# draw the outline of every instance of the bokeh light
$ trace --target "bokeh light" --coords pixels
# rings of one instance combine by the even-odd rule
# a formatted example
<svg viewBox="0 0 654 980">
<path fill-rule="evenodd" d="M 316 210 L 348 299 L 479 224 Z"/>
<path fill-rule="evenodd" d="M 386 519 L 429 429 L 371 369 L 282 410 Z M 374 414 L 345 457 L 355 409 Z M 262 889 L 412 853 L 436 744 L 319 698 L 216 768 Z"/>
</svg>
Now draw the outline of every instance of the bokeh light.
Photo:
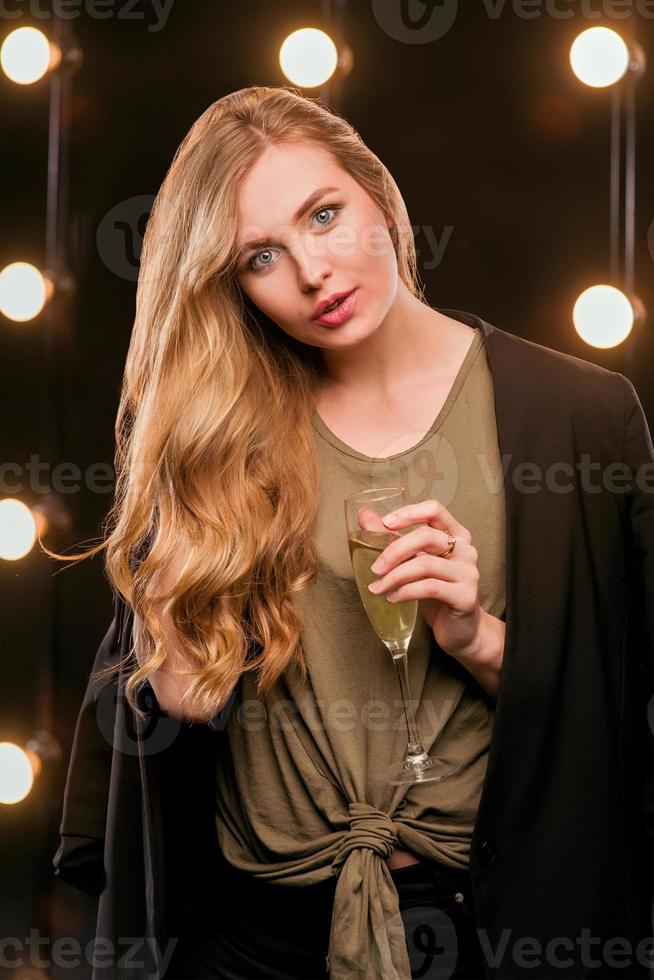
<svg viewBox="0 0 654 980">
<path fill-rule="evenodd" d="M 14 804 L 21 801 L 29 794 L 34 782 L 34 775 L 30 759 L 23 749 L 11 742 L 0 742 L 0 804 Z"/>
<path fill-rule="evenodd" d="M 7 560 L 17 560 L 25 556 L 32 548 L 36 539 L 37 531 L 37 522 L 29 507 L 20 501 L 13 498 L 6 498 L 0 501 L 0 558 Z"/>
<path fill-rule="evenodd" d="M 618 289 L 609 285 L 599 284 L 585 290 L 576 301 L 573 311 L 573 320 L 576 331 L 585 342 L 594 347 L 603 349 L 615 347 L 624 341 L 631 331 L 634 323 L 634 309 L 628 297 Z"/>
<path fill-rule="evenodd" d="M 630 61 L 630 54 L 627 44 L 617 32 L 605 27 L 592 27 L 579 34 L 571 46 L 570 59 L 572 70 L 579 80 L 590 87 L 601 88 L 615 84 L 627 72 Z"/>
<path fill-rule="evenodd" d="M 315 87 L 326 83 L 336 69 L 338 62 L 338 51 L 332 39 L 323 31 L 313 28 L 303 28 L 292 33 L 284 41 L 280 49 L 279 60 L 283 73 L 292 83 L 302 87 Z"/>
<path fill-rule="evenodd" d="M 25 85 L 33 84 L 42 78 L 47 72 L 58 60 L 58 48 L 50 44 L 48 39 L 42 31 L 32 27 L 23 27 L 12 31 L 5 40 L 0 51 L 0 65 L 9 79 L 18 84 Z"/>
<path fill-rule="evenodd" d="M 23 262 L 15 262 L 5 267 L 0 274 L 0 312 L 9 319 L 20 322 L 24 322 L 33 319 L 40 313 L 53 292 L 52 283 L 35 267 L 29 263 Z"/>
</svg>

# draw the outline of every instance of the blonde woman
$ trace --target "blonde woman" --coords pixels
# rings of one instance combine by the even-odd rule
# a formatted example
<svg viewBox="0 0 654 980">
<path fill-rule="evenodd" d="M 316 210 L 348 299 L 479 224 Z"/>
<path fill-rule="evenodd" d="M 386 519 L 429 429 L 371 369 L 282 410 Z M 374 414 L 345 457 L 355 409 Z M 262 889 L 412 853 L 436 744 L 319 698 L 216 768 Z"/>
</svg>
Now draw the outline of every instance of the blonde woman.
<svg viewBox="0 0 654 980">
<path fill-rule="evenodd" d="M 651 927 L 650 748 L 645 708 L 652 689 L 652 632 L 636 633 L 652 623 L 654 497 L 635 475 L 654 461 L 651 439 L 636 391 L 623 376 L 508 334 L 471 313 L 430 307 L 418 285 L 412 228 L 400 191 L 388 170 L 345 119 L 289 88 L 250 87 L 219 99 L 198 119 L 181 145 L 153 206 L 143 245 L 135 321 L 117 421 L 117 492 L 106 541 L 106 564 L 122 626 L 106 636 L 95 677 L 126 669 L 125 698 L 137 724 L 145 716 L 137 696 L 147 686 L 156 696 L 155 716 L 203 726 L 212 736 L 211 821 L 218 871 L 207 885 L 210 926 L 182 936 L 167 978 L 376 978 L 580 977 L 598 954 L 606 977 L 615 964 L 578 937 L 625 937 L 632 958 L 615 975 L 646 976 L 636 945 Z M 444 781 L 393 787 L 374 778 L 380 764 L 403 757 L 406 737 L 394 667 L 371 627 L 353 581 L 343 517 L 345 493 L 400 483 L 408 493 L 394 526 L 407 532 L 383 556 L 378 589 L 392 601 L 417 599 L 420 614 L 410 649 L 411 687 L 425 744 L 460 763 L 456 773 Z M 156 837 L 165 807 L 153 791 L 142 738 L 138 742 L 145 818 L 144 907 L 160 941 L 172 933 L 156 870 L 192 845 L 188 835 Z M 84 876 L 72 839 L 88 841 L 79 762 L 71 766 L 57 871 L 77 884 Z M 116 813 L 125 816 L 112 759 L 111 821 L 102 846 L 114 904 L 132 873 L 115 860 Z M 630 478 L 626 491 L 609 484 L 603 470 L 619 463 Z M 596 485 L 582 478 L 585 454 Z"/>
</svg>

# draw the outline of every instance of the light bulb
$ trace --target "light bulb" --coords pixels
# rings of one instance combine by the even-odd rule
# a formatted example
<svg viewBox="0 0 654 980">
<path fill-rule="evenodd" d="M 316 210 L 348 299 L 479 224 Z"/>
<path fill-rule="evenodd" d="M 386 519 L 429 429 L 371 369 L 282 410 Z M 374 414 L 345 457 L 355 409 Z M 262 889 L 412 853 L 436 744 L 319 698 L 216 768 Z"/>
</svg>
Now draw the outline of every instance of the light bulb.
<svg viewBox="0 0 654 980">
<path fill-rule="evenodd" d="M 284 41 L 280 49 L 279 60 L 283 73 L 292 83 L 302 87 L 315 87 L 326 83 L 336 69 L 338 62 L 338 51 L 333 41 L 324 31 L 313 28 L 303 28 L 292 33 Z"/>
<path fill-rule="evenodd" d="M 0 51 L 0 64 L 8 78 L 18 84 L 26 85 L 35 83 L 61 62 L 61 49 L 55 44 L 51 44 L 44 32 L 32 27 L 23 27 L 12 31 L 5 40 Z"/>
<path fill-rule="evenodd" d="M 36 317 L 41 311 L 54 292 L 53 283 L 34 266 L 25 262 L 15 262 L 5 267 L 0 274 L 0 312 L 9 319 L 20 322 L 28 321 Z"/>
<path fill-rule="evenodd" d="M 6 498 L 0 501 L 0 558 L 7 560 L 17 560 L 25 556 L 31 549 L 36 539 L 37 525 L 35 518 L 29 507 L 20 501 L 12 498 Z"/>
<path fill-rule="evenodd" d="M 25 798 L 31 790 L 34 780 L 34 775 L 31 763 L 26 753 L 16 744 L 9 742 L 0 742 L 0 803 L 7 804 L 15 804 Z"/>
<path fill-rule="evenodd" d="M 576 331 L 585 342 L 594 347 L 605 349 L 615 347 L 624 341 L 632 329 L 634 322 L 634 309 L 628 297 L 618 289 L 609 285 L 599 284 L 588 288 L 578 297 L 573 310 L 573 320 Z"/>
<path fill-rule="evenodd" d="M 597 88 L 606 87 L 614 84 L 626 74 L 630 63 L 630 53 L 627 44 L 616 31 L 605 27 L 592 27 L 579 34 L 571 46 L 570 61 L 573 72 L 586 85 Z"/>
</svg>

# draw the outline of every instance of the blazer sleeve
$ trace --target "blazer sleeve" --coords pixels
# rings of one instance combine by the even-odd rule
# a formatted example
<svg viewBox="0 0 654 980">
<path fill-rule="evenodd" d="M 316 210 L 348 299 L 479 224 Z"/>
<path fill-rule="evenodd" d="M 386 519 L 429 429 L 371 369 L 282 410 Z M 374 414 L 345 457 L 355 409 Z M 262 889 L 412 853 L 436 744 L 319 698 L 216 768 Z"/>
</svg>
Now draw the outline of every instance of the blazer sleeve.
<svg viewBox="0 0 654 980">
<path fill-rule="evenodd" d="M 76 724 L 64 792 L 63 809 L 59 832 L 60 844 L 52 860 L 55 876 L 93 897 L 99 897 L 107 883 L 105 863 L 108 810 L 114 758 L 113 734 L 116 722 L 116 708 L 119 696 L 120 679 L 116 677 L 101 681 L 89 679 Z M 114 590 L 114 615 L 96 653 L 92 672 L 116 662 L 126 653 L 131 637 L 131 610 L 121 595 Z M 195 723 L 173 719 L 177 730 L 186 731 L 196 726 L 219 733 L 224 731 L 236 697 L 236 688 L 226 703 L 209 722 Z M 156 724 L 158 718 L 171 718 L 160 705 L 148 680 L 137 691 L 137 699 L 148 723 Z M 108 685 L 113 687 L 115 696 L 104 696 Z M 99 717 L 99 700 L 101 696 L 101 725 Z"/>
<path fill-rule="evenodd" d="M 65 785 L 62 818 L 59 831 L 60 845 L 52 860 L 56 876 L 89 895 L 98 897 L 106 885 L 104 869 L 104 845 L 108 799 L 113 753 L 111 742 L 104 735 L 97 721 L 97 701 L 99 694 L 99 684 L 89 679 L 76 724 Z M 114 591 L 114 615 L 96 653 L 93 670 L 107 666 L 118 659 L 121 651 L 121 628 L 123 623 L 124 607 L 121 597 Z M 103 699 L 103 711 L 112 704 L 111 699 Z"/>
<path fill-rule="evenodd" d="M 643 767 L 640 801 L 649 848 L 650 869 L 654 877 L 654 779 L 654 449 L 651 435 L 641 402 L 633 385 L 626 377 L 620 375 L 624 388 L 624 459 L 629 468 L 628 492 L 626 496 L 628 529 L 632 550 L 631 601 L 633 613 L 632 634 L 635 638 L 633 648 L 638 659 L 637 670 L 642 686 L 638 708 L 642 724 L 638 727 L 643 734 L 644 744 L 642 753 Z"/>
</svg>

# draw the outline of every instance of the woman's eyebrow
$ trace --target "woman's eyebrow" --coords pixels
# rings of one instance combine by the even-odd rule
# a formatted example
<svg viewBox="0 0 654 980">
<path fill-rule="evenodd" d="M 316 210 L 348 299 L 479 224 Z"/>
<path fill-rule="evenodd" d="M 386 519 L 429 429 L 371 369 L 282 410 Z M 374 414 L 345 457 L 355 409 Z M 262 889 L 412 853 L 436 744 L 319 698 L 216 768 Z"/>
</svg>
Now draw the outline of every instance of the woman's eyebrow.
<svg viewBox="0 0 654 980">
<path fill-rule="evenodd" d="M 297 209 L 293 217 L 293 222 L 297 223 L 312 206 L 325 194 L 338 191 L 338 188 L 331 186 L 328 186 L 319 188 L 312 192 L 309 196 Z M 269 237 L 246 241 L 238 250 L 237 257 L 239 258 L 245 253 L 251 250 L 265 246 L 270 242 L 270 235 Z"/>
</svg>

